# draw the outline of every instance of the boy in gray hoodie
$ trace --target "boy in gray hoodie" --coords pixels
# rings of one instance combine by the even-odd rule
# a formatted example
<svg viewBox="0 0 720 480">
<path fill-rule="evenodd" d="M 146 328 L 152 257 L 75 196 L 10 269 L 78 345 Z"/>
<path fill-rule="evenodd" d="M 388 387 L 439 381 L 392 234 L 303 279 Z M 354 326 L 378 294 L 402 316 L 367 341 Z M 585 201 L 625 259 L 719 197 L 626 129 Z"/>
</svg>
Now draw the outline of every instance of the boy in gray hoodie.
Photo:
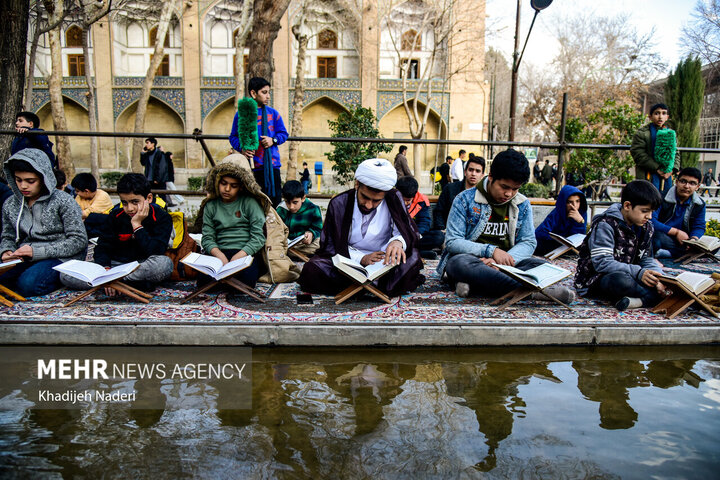
<svg viewBox="0 0 720 480">
<path fill-rule="evenodd" d="M 23 296 L 29 297 L 47 294 L 60 287 L 59 273 L 52 268 L 69 259 L 84 259 L 88 241 L 82 218 L 80 207 L 70 195 L 55 188 L 56 182 L 49 158 L 42 150 L 29 148 L 17 152 L 4 163 L 4 170 L 14 195 L 5 202 L 2 211 L 2 233 L 0 241 L 0 250 L 2 262 L 20 258 L 24 261 L 0 276 L 0 283 L 7 286 Z"/>
</svg>

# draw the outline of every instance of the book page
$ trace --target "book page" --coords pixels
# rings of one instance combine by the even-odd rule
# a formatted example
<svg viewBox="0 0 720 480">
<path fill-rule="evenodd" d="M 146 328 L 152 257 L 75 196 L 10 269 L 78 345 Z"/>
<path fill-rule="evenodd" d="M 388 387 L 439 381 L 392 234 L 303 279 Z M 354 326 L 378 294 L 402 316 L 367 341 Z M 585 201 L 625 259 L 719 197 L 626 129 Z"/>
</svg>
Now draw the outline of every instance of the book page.
<svg viewBox="0 0 720 480">
<path fill-rule="evenodd" d="M 58 271 L 83 281 L 90 283 L 97 277 L 105 274 L 106 272 L 105 268 L 98 264 L 92 262 L 88 262 L 77 260 L 70 260 L 52 268 Z"/>
<path fill-rule="evenodd" d="M 374 280 L 380 277 L 388 271 L 395 267 L 397 265 L 388 264 L 390 265 L 384 265 L 382 261 L 380 261 L 373 264 L 366 266 L 365 268 L 368 274 L 368 280 Z"/>
<path fill-rule="evenodd" d="M 304 235 L 300 235 L 294 239 L 288 241 L 288 248 L 292 247 L 295 245 L 296 245 L 302 241 L 304 237 Z"/>
<path fill-rule="evenodd" d="M 581 234 L 577 233 L 579 234 L 574 234 L 568 237 L 567 236 L 567 240 L 577 248 L 577 247 L 582 246 L 581 245 L 586 237 L 586 235 L 585 234 Z"/>
<path fill-rule="evenodd" d="M 679 282 L 683 283 L 687 288 L 697 294 L 709 286 L 714 285 L 715 282 L 709 275 L 686 271 L 679 274 L 676 278 Z"/>
<path fill-rule="evenodd" d="M 202 267 L 197 269 L 201 271 L 212 275 L 222 269 L 223 265 L 221 260 L 213 256 L 207 255 L 203 255 L 196 253 L 190 253 L 181 261 L 189 266 Z"/>
</svg>

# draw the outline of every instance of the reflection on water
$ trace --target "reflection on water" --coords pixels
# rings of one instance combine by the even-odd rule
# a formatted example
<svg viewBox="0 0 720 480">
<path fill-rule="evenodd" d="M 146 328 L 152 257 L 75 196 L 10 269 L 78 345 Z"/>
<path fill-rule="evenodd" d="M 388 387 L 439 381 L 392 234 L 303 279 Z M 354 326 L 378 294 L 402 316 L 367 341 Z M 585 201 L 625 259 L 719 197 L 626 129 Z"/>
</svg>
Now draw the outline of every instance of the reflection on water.
<svg viewBox="0 0 720 480">
<path fill-rule="evenodd" d="M 660 349 L 590 349 L 319 350 L 253 349 L 252 410 L 217 410 L 219 390 L 210 382 L 163 383 L 142 387 L 167 400 L 165 410 L 135 410 L 120 406 L 96 406 L 75 410 L 36 410 L 27 399 L 27 392 L 0 387 L 0 472 L 3 478 L 120 477 L 227 478 L 716 478 L 720 465 L 720 347 Z"/>
</svg>

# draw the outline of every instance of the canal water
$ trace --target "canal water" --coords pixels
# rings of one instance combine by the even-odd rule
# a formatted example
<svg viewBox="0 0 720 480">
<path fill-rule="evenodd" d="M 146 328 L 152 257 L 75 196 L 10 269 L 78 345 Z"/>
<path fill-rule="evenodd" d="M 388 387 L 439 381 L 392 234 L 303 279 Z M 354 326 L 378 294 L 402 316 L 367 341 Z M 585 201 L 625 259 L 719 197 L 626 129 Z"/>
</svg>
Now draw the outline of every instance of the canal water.
<svg viewBox="0 0 720 480">
<path fill-rule="evenodd" d="M 715 479 L 720 478 L 720 347 L 697 346 L 672 348 L 610 348 L 314 349 L 252 348 L 252 408 L 246 410 L 218 409 L 217 394 L 210 381 L 188 380 L 160 390 L 166 398 L 167 408 L 135 409 L 122 404 L 89 404 L 79 409 L 34 409 L 24 389 L 0 385 L 0 478 L 163 478 L 464 479 L 483 478 L 564 479 Z"/>
</svg>

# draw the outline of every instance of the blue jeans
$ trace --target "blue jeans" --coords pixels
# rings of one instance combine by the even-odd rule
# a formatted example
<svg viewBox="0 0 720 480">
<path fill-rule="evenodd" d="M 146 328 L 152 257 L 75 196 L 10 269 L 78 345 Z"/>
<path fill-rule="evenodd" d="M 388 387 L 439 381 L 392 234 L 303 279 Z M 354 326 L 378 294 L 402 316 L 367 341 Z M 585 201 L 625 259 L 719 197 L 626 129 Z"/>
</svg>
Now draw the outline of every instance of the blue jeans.
<svg viewBox="0 0 720 480">
<path fill-rule="evenodd" d="M 655 230 L 653 238 L 653 248 L 656 253 L 661 249 L 669 250 L 672 258 L 678 258 L 687 252 L 685 246 L 679 244 L 671 237 L 665 233 Z"/>
<path fill-rule="evenodd" d="M 652 173 L 651 176 L 650 181 L 658 190 L 662 194 L 663 198 L 667 192 L 673 184 L 672 175 L 667 178 L 668 179 L 664 179 L 657 173 Z M 661 185 L 664 180 L 664 184 L 661 190 Z"/>
<path fill-rule="evenodd" d="M 305 193 L 307 195 L 309 192 L 310 181 L 308 180 L 302 180 L 301 183 Z"/>
<path fill-rule="evenodd" d="M 639 282 L 630 275 L 624 272 L 616 272 L 603 275 L 600 279 L 593 284 L 589 292 L 589 297 L 602 298 L 606 298 L 614 303 L 626 296 L 641 299 L 643 307 L 653 307 L 659 302 L 660 296 L 654 288 L 650 288 Z"/>
<path fill-rule="evenodd" d="M 61 287 L 59 272 L 52 268 L 62 263 L 59 259 L 48 259 L 34 262 L 25 262 L 16 265 L 5 273 L 0 276 L 0 283 L 4 285 L 24 297 L 42 296 L 51 292 Z"/>
<path fill-rule="evenodd" d="M 520 282 L 497 270 L 484 264 L 480 258 L 470 254 L 455 254 L 449 260 L 446 267 L 449 282 L 454 285 L 458 282 L 469 283 L 471 294 L 489 297 L 500 297 L 521 286 Z M 527 270 L 548 262 L 543 259 L 530 257 L 516 263 L 515 267 L 521 270 Z"/>
</svg>

